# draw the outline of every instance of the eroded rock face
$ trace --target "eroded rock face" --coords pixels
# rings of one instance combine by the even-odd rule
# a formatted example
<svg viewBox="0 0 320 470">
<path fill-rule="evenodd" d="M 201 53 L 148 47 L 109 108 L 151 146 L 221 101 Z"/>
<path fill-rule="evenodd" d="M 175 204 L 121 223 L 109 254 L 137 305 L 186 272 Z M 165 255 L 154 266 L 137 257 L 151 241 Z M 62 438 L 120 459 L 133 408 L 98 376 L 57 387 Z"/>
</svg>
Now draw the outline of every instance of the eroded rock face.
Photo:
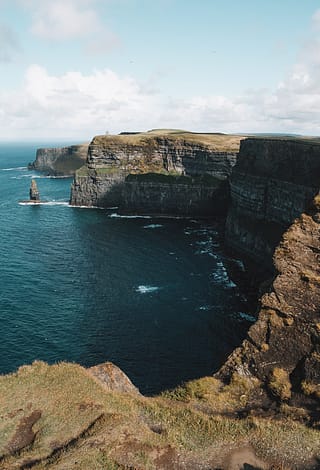
<svg viewBox="0 0 320 470">
<path fill-rule="evenodd" d="M 230 174 L 235 163 L 241 137 L 184 133 L 180 134 L 156 135 L 152 133 L 145 133 L 134 135 L 104 136 L 95 137 L 89 147 L 87 165 L 77 172 L 71 191 L 71 204 L 79 206 L 119 207 L 119 211 L 149 214 L 192 215 L 208 215 L 225 213 L 229 194 L 225 180 Z"/>
<path fill-rule="evenodd" d="M 100 364 L 87 369 L 88 373 L 92 376 L 108 391 L 117 392 L 128 393 L 136 395 L 140 395 L 138 388 L 133 385 L 133 384 L 124 372 L 117 366 L 110 362 L 105 362 L 107 363 Z"/>
<path fill-rule="evenodd" d="M 40 194 L 35 180 L 33 180 L 31 181 L 30 194 L 30 201 L 36 202 L 40 202 Z"/>
<path fill-rule="evenodd" d="M 242 374 L 253 375 L 268 385 L 271 377 L 275 370 L 287 372 L 289 383 L 285 385 L 294 391 L 309 394 L 319 393 L 320 369 L 320 262 L 320 212 L 319 196 L 317 196 L 311 209 L 296 219 L 283 236 L 281 242 L 275 251 L 273 261 L 277 274 L 269 290 L 262 296 L 257 321 L 249 330 L 247 338 L 239 348 L 234 351 L 219 372 L 219 376 L 225 379 L 231 376 L 234 371 Z"/>
<path fill-rule="evenodd" d="M 282 235 L 294 220 L 302 214 L 318 190 L 319 186 L 320 164 L 320 142 L 294 139 L 290 140 L 250 138 L 241 142 L 238 160 L 230 178 L 231 198 L 231 208 L 228 214 L 226 229 L 226 243 L 241 253 L 247 255 L 255 261 L 270 266 L 274 250 L 280 241 Z"/>
<path fill-rule="evenodd" d="M 75 145 L 61 148 L 42 148 L 37 150 L 36 156 L 36 160 L 28 166 L 29 169 L 44 172 L 48 175 L 57 176 L 73 176 L 76 170 L 82 166 L 86 161 L 88 149 L 88 144 L 83 144 L 79 145 Z"/>
<path fill-rule="evenodd" d="M 130 172 L 142 169 L 143 165 L 147 169 L 173 171 L 178 173 L 191 175 L 208 174 L 222 178 L 229 176 L 235 163 L 240 139 L 235 137 L 235 141 L 228 145 L 227 150 L 216 148 L 211 144 L 209 138 L 207 143 L 201 142 L 201 135 L 189 142 L 187 134 L 180 138 L 171 136 L 159 137 L 147 133 L 142 136 L 129 137 L 121 136 L 99 136 L 93 139 L 89 147 L 87 164 L 89 168 L 112 166 L 116 165 Z"/>
</svg>

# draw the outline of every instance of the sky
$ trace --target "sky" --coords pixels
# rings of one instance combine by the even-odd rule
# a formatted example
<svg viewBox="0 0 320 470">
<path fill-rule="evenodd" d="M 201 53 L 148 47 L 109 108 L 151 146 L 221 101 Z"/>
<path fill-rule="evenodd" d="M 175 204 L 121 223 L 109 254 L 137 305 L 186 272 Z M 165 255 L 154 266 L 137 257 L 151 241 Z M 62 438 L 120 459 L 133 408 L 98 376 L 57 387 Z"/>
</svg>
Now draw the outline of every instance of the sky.
<svg viewBox="0 0 320 470">
<path fill-rule="evenodd" d="M 172 128 L 203 132 L 250 133 L 295 133 L 307 135 L 320 135 L 320 2 L 314 0 L 156 0 L 0 0 L 0 141 L 44 140 L 84 142 L 99 134 L 146 130 L 156 128 Z"/>
</svg>

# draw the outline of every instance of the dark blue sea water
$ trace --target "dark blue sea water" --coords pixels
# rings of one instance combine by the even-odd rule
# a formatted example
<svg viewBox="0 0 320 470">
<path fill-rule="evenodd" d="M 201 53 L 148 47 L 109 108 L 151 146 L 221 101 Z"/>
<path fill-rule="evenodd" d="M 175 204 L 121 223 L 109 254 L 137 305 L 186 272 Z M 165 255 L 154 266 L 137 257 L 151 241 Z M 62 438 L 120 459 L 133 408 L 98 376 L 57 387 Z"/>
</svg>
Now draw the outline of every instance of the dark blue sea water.
<svg viewBox="0 0 320 470">
<path fill-rule="evenodd" d="M 249 324 L 242 314 L 245 303 L 237 287 L 230 280 L 225 267 L 226 259 L 221 250 L 218 225 L 196 220 L 117 217 L 114 211 L 68 207 L 71 180 L 46 178 L 26 169 L 27 162 L 34 160 L 37 144 L 4 145 L 0 144 L 0 287 L 0 311 L 1 331 L 0 354 L 0 373 L 12 372 L 21 365 L 39 359 L 52 363 L 58 361 L 74 361 L 88 366 L 109 360 L 120 366 L 144 393 L 154 393 L 187 380 L 209 374 L 216 370 L 234 346 L 238 345 Z M 36 177 L 41 198 L 50 202 L 41 206 L 19 205 L 18 200 L 28 199 L 31 176 Z"/>
</svg>

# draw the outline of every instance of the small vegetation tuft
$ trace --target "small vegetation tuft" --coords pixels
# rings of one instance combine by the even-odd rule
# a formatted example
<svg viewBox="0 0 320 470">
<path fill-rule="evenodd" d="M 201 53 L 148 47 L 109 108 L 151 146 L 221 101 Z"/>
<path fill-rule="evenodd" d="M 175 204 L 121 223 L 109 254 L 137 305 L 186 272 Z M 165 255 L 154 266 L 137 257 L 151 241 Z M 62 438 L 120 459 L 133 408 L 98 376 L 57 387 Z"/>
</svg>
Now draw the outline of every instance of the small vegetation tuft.
<svg viewBox="0 0 320 470">
<path fill-rule="evenodd" d="M 281 400 L 288 400 L 291 396 L 291 383 L 289 377 L 289 373 L 285 370 L 281 368 L 277 367 L 273 369 L 273 370 L 270 376 L 269 382 L 268 384 L 271 391 L 275 396 Z"/>
</svg>

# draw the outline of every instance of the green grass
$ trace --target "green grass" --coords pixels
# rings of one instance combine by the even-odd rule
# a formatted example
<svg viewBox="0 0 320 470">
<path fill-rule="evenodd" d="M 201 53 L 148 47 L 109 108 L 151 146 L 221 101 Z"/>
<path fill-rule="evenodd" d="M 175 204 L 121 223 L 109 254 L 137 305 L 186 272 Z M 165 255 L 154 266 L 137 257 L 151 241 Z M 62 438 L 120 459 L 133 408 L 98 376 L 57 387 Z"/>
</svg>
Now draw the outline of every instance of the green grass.
<svg viewBox="0 0 320 470">
<path fill-rule="evenodd" d="M 140 147 L 148 149 L 151 146 L 159 144 L 159 139 L 165 139 L 169 142 L 176 144 L 190 143 L 191 144 L 197 143 L 205 146 L 212 151 L 223 152 L 238 152 L 241 140 L 245 138 L 245 136 L 227 134 L 211 133 L 196 133 L 185 131 L 165 129 L 159 129 L 152 131 L 126 135 L 102 135 L 94 137 L 92 144 L 104 147 L 109 147 L 115 145 Z"/>
<path fill-rule="evenodd" d="M 245 445 L 252 445 L 257 455 L 275 462 L 284 462 L 288 465 L 299 464 L 301 468 L 306 468 L 306 463 L 311 456 L 320 456 L 319 432 L 291 419 L 291 409 L 286 408 L 286 417 L 273 420 L 256 417 L 238 419 L 230 413 L 246 405 L 246 398 L 258 388 L 259 384 L 237 375 L 233 377 L 230 385 L 226 386 L 212 376 L 189 382 L 182 386 L 153 398 L 107 391 L 80 365 L 66 363 L 50 366 L 42 362 L 36 362 L 32 365 L 20 368 L 17 373 L 0 377 L 0 455 L 6 455 L 0 462 L 0 469 L 17 468 L 31 459 L 40 459 L 39 463 L 32 465 L 33 470 L 76 468 L 80 470 L 96 469 L 115 470 L 131 467 L 146 470 L 159 468 L 157 458 L 173 459 L 179 454 L 182 460 L 206 464 L 209 460 L 214 463 L 219 462 L 234 448 Z M 13 455 L 8 455 L 8 446 L 18 429 L 22 419 L 36 411 L 41 411 L 41 417 L 32 428 L 36 435 L 33 444 Z"/>
<path fill-rule="evenodd" d="M 126 178 L 126 181 L 131 182 L 146 182 L 166 184 L 171 184 L 196 185 L 212 186 L 216 187 L 221 184 L 221 180 L 215 177 L 209 175 L 199 176 L 187 176 L 176 173 L 172 173 L 163 171 L 165 172 L 153 173 L 131 174 Z"/>
<path fill-rule="evenodd" d="M 201 185 L 202 186 L 219 187 L 222 181 L 221 179 L 210 175 L 192 176 L 180 175 L 182 174 L 173 171 L 169 172 L 162 168 L 157 171 L 153 172 L 129 173 L 125 180 L 128 182 L 145 182 L 165 184 L 171 184 L 169 185 L 177 184 L 195 186 Z M 86 166 L 83 166 L 75 172 L 77 177 L 100 176 L 111 176 L 120 173 L 126 173 L 126 171 L 114 166 L 106 167 L 98 167 L 94 169 L 91 169 Z"/>
</svg>

